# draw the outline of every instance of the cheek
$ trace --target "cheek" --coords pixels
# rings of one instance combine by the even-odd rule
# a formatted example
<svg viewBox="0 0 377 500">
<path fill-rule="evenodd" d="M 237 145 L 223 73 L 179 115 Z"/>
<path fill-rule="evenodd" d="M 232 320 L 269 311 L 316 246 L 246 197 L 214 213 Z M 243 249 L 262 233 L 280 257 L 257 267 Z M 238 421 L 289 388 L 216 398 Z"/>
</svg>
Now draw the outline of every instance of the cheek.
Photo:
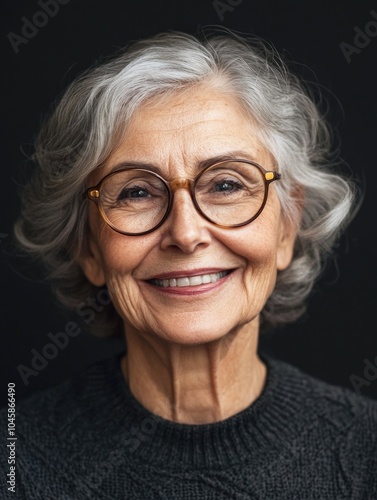
<svg viewBox="0 0 377 500">
<path fill-rule="evenodd" d="M 230 250 L 244 259 L 246 267 L 257 269 L 268 269 L 270 266 L 276 268 L 276 264 L 278 241 L 278 230 L 275 221 L 263 218 L 263 214 L 249 225 L 239 229 L 229 235 L 225 244 Z"/>
<path fill-rule="evenodd" d="M 101 245 L 103 262 L 107 288 L 113 304 L 118 313 L 124 320 L 128 319 L 134 324 L 141 328 L 144 324 L 142 320 L 147 313 L 144 303 L 141 299 L 136 277 L 141 266 L 146 257 L 155 244 L 150 244 L 149 239 L 144 236 L 142 241 L 136 241 L 134 237 L 129 237 L 115 233 L 110 236 L 105 229 L 103 236 Z"/>
<path fill-rule="evenodd" d="M 104 262 L 105 273 L 106 277 L 117 275 L 121 278 L 131 277 L 135 274 L 145 258 L 156 243 L 153 238 L 145 236 L 141 237 L 133 237 L 120 234 L 106 227 L 102 229 L 100 236 L 100 244 L 103 262 Z"/>
<path fill-rule="evenodd" d="M 114 305 L 119 313 L 126 308 L 133 307 L 132 304 L 140 306 L 140 301 L 138 295 L 137 277 L 140 276 L 140 269 L 147 256 L 156 245 L 154 236 L 133 237 L 122 235 L 113 231 L 110 229 L 104 228 L 100 236 L 100 245 L 106 284 Z"/>
<path fill-rule="evenodd" d="M 263 220 L 262 218 L 256 220 L 249 226 L 238 230 L 232 237 L 228 239 L 227 246 L 231 251 L 243 258 L 244 265 L 242 281 L 246 297 L 246 302 L 251 303 L 260 302 L 261 308 L 272 292 L 276 281 L 277 271 L 277 251 L 278 243 L 277 228 L 273 221 Z"/>
</svg>

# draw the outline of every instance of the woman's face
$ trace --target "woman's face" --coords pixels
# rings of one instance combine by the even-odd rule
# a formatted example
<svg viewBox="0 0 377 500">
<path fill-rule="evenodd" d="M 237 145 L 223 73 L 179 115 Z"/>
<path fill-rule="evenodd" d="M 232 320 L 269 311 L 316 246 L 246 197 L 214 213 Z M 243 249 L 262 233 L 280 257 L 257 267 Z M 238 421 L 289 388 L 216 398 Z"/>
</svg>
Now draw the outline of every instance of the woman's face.
<svg viewBox="0 0 377 500">
<path fill-rule="evenodd" d="M 239 228 L 225 229 L 217 227 L 200 216 L 195 209 L 188 190 L 179 188 L 175 193 L 171 213 L 163 225 L 151 233 L 140 236 L 125 236 L 114 231 L 104 222 L 94 204 L 90 202 L 91 254 L 82 259 L 81 264 L 88 279 L 97 286 L 106 284 L 115 307 L 124 321 L 126 329 L 133 328 L 141 333 L 180 344 L 196 344 L 215 340 L 240 327 L 258 327 L 258 316 L 274 287 L 277 271 L 286 268 L 290 263 L 295 235 L 291 229 L 283 225 L 280 206 L 273 183 L 270 187 L 267 203 L 261 215 L 251 223 Z M 192 178 L 197 175 L 200 162 L 223 155 L 254 160 L 269 170 L 275 167 L 272 158 L 257 139 L 253 126 L 234 99 L 213 89 L 194 89 L 163 103 L 147 104 L 136 113 L 119 147 L 113 151 L 103 168 L 92 177 L 93 185 L 117 165 L 124 162 L 137 162 L 156 166 L 167 181 L 176 178 Z M 191 286 L 159 286 L 154 280 L 171 280 L 219 273 L 225 271 L 226 275 L 210 283 L 195 285 L 203 280 L 190 280 Z"/>
</svg>

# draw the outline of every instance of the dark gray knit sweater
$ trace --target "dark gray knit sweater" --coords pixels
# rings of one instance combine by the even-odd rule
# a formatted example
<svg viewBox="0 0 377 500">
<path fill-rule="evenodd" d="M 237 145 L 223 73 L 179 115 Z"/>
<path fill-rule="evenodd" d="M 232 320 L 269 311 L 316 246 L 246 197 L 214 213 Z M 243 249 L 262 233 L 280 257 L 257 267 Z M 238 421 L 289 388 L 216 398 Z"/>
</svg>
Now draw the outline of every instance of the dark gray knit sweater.
<svg viewBox="0 0 377 500">
<path fill-rule="evenodd" d="M 377 500 L 377 402 L 355 395 L 350 391 L 323 383 L 280 361 L 264 356 L 268 369 L 267 384 L 261 397 L 247 409 L 221 422 L 205 425 L 177 424 L 156 416 L 140 405 L 130 392 L 122 376 L 118 357 L 95 364 L 73 380 L 44 391 L 18 403 L 16 411 L 16 493 L 7 492 L 6 477 L 9 467 L 5 458 L 5 436 L 2 441 L 1 480 L 0 498 L 64 500 L 98 499 L 163 500 L 241 500 L 258 499 L 323 500 L 332 499 Z M 6 413 L 1 411 L 1 429 L 6 429 Z"/>
</svg>

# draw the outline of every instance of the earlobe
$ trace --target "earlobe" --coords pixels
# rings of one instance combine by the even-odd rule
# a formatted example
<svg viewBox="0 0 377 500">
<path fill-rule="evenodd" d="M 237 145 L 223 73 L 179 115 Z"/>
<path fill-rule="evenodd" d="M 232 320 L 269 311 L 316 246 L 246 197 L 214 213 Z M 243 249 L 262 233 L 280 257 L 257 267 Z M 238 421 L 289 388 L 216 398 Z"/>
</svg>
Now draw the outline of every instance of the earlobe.
<svg viewBox="0 0 377 500">
<path fill-rule="evenodd" d="M 105 276 L 104 272 L 102 259 L 98 248 L 96 244 L 91 239 L 87 250 L 78 260 L 79 263 L 87 279 L 95 286 L 100 287 L 106 284 Z"/>
</svg>

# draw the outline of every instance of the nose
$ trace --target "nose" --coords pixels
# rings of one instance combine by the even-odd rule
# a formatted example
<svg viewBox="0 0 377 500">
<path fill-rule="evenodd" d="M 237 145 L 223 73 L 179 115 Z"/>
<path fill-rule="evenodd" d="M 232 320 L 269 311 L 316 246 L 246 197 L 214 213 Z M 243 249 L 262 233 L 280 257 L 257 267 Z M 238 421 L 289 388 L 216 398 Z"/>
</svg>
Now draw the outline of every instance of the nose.
<svg viewBox="0 0 377 500">
<path fill-rule="evenodd" d="M 182 185 L 175 188 L 171 211 L 167 219 L 162 227 L 163 233 L 161 243 L 161 248 L 166 249 L 170 247 L 174 247 L 178 248 L 184 253 L 190 254 L 199 246 L 204 247 L 208 246 L 211 240 L 211 236 L 208 227 L 209 223 L 198 213 L 192 201 L 190 192 L 187 186 Z"/>
</svg>

